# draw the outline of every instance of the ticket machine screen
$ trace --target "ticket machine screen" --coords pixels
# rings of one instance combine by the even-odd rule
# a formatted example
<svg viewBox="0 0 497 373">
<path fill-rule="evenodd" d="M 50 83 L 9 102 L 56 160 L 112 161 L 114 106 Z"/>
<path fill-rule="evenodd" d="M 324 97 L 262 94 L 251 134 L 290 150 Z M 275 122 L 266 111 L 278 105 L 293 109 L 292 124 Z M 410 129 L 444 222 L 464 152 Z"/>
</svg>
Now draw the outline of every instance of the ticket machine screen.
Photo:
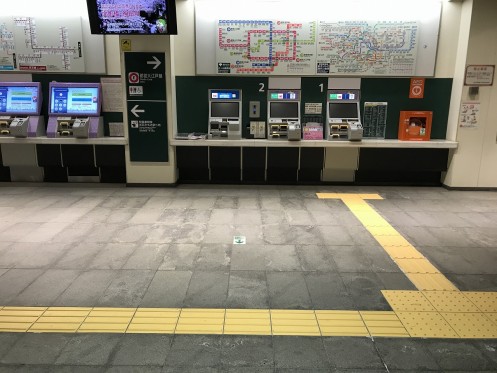
<svg viewBox="0 0 497 373">
<path fill-rule="evenodd" d="M 0 113 L 11 114 L 39 115 L 40 99 L 40 87 L 37 85 L 33 86 L 25 85 L 26 86 L 18 85 L 0 85 Z"/>
<path fill-rule="evenodd" d="M 64 114 L 77 116 L 81 116 L 85 115 L 90 116 L 98 116 L 100 113 L 100 91 L 99 86 L 95 85 L 83 86 L 73 86 L 69 85 L 65 86 L 61 85 L 61 86 L 54 85 L 50 87 L 50 114 Z"/>
</svg>

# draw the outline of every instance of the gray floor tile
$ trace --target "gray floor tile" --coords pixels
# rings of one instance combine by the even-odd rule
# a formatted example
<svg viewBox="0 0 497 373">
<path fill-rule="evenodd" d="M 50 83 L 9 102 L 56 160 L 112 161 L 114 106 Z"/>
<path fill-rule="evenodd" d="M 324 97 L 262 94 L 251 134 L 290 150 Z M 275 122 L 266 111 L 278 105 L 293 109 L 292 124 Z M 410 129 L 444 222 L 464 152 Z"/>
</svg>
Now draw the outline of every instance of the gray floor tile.
<svg viewBox="0 0 497 373">
<path fill-rule="evenodd" d="M 51 306 L 57 298 L 67 289 L 80 274 L 82 272 L 75 270 L 49 269 L 40 276 L 34 281 L 18 295 L 8 303 L 11 305 L 24 306 Z"/>
<path fill-rule="evenodd" d="M 319 369 L 329 369 L 330 365 L 321 338 L 299 337 L 285 337 L 275 336 L 273 339 L 275 366 L 277 368 L 310 369 L 310 370 Z"/>
<path fill-rule="evenodd" d="M 313 308 L 316 309 L 327 310 L 331 309 L 336 310 L 348 310 L 353 309 L 354 305 L 352 299 L 346 290 L 342 280 L 338 273 L 334 273 L 319 272 L 317 273 L 305 273 L 304 276 L 306 283 L 312 302 Z"/>
<path fill-rule="evenodd" d="M 421 341 L 413 339 L 399 339 L 377 338 L 374 342 L 382 359 L 388 368 L 394 370 L 414 370 L 419 371 L 440 370 L 440 367 L 430 353 L 429 348 Z"/>
<path fill-rule="evenodd" d="M 464 291 L 497 291 L 497 275 L 482 275 L 478 274 L 474 275 L 460 275 L 447 273 L 446 276 L 450 281 L 454 283 L 459 290 Z"/>
<path fill-rule="evenodd" d="M 105 370 L 105 373 L 157 373 L 161 373 L 162 371 L 162 367 L 152 366 L 112 366 Z"/>
<path fill-rule="evenodd" d="M 302 272 L 267 272 L 267 279 L 270 301 L 270 308 L 277 309 L 308 309 L 312 308 L 312 302 L 307 287 L 304 276 Z"/>
<path fill-rule="evenodd" d="M 240 367 L 265 368 L 273 368 L 274 364 L 273 348 L 272 337 L 250 336 L 223 336 L 221 343 L 221 347 L 222 353 L 221 358 L 222 366 L 230 368 Z"/>
<path fill-rule="evenodd" d="M 104 293 L 97 302 L 97 306 L 106 307 L 138 307 L 154 276 L 155 271 L 147 270 L 121 270 L 112 281 Z"/>
<path fill-rule="evenodd" d="M 233 224 L 235 218 L 235 214 L 236 210 L 232 209 L 213 209 L 209 220 L 209 224 L 214 225 L 229 225 Z"/>
<path fill-rule="evenodd" d="M 243 211 L 245 212 L 248 210 L 258 210 L 258 212 L 261 216 L 262 219 L 262 214 L 259 213 L 261 207 L 259 198 L 257 197 L 240 197 L 238 200 L 238 209 Z"/>
<path fill-rule="evenodd" d="M 384 286 L 378 277 L 375 273 L 340 273 L 348 293 L 351 294 L 355 307 L 354 309 L 361 310 L 390 310 L 390 307 L 382 295 L 381 290 L 384 290 Z"/>
<path fill-rule="evenodd" d="M 73 336 L 69 342 L 62 351 L 54 364 L 65 365 L 79 365 L 102 366 L 107 364 L 112 352 L 122 337 L 122 335 L 108 334 L 78 334 Z"/>
<path fill-rule="evenodd" d="M 301 270 L 300 262 L 298 258 L 296 249 L 294 245 L 233 245 L 232 251 L 231 266 L 231 270 L 257 270 L 280 271 L 297 271 Z"/>
<path fill-rule="evenodd" d="M 319 230 L 324 241 L 324 244 L 329 245 L 337 246 L 342 245 L 353 245 L 354 243 L 352 238 L 349 233 L 347 229 L 340 226 L 319 226 Z"/>
<path fill-rule="evenodd" d="M 91 233 L 84 238 L 84 242 L 91 243 L 105 243 L 112 242 L 113 238 L 118 230 L 123 226 L 120 224 L 107 224 L 97 223 L 90 229 Z"/>
<path fill-rule="evenodd" d="M 171 244 L 169 248 L 164 257 L 163 263 L 159 266 L 159 270 L 191 270 L 194 268 L 194 264 L 200 252 L 201 246 L 197 244 Z"/>
<path fill-rule="evenodd" d="M 261 213 L 262 221 L 263 225 L 271 225 L 284 224 L 288 224 L 288 222 L 285 215 L 280 211 L 276 210 L 262 210 Z"/>
<path fill-rule="evenodd" d="M 174 209 L 169 205 L 163 212 L 161 216 L 158 218 L 157 223 L 163 224 L 166 225 L 177 225 L 181 224 L 185 221 L 186 211 L 185 209 Z"/>
<path fill-rule="evenodd" d="M 114 195 L 106 198 L 100 205 L 100 206 L 105 208 L 122 209 L 139 208 L 146 204 L 149 198 L 148 196 L 142 197 L 124 197 Z"/>
<path fill-rule="evenodd" d="M 88 307 L 95 306 L 113 280 L 118 275 L 118 271 L 112 270 L 89 270 L 80 274 L 58 298 L 53 303 L 58 306 L 78 307 Z"/>
<path fill-rule="evenodd" d="M 228 295 L 226 303 L 226 308 L 262 308 L 264 309 L 269 307 L 269 298 L 265 271 L 232 271 L 230 273 Z"/>
<path fill-rule="evenodd" d="M 459 370 L 462 371 L 468 371 L 481 370 L 481 371 L 497 369 L 497 365 L 493 364 L 485 355 L 483 351 L 481 351 L 470 341 L 461 340 L 459 341 L 427 341 L 427 346 L 430 352 L 435 359 L 442 370 L 447 371 Z"/>
<path fill-rule="evenodd" d="M 206 228 L 206 232 L 203 241 L 203 243 L 229 244 L 233 242 L 234 231 L 234 227 L 230 225 L 213 225 L 209 224 Z"/>
<path fill-rule="evenodd" d="M 217 197 L 214 207 L 214 208 L 219 209 L 236 209 L 238 204 L 238 199 L 237 197 L 227 196 L 219 196 L 221 197 Z"/>
<path fill-rule="evenodd" d="M 187 367 L 183 366 L 179 367 L 173 367 L 165 366 L 162 371 L 162 373 L 224 373 L 226 372 L 224 368 L 214 367 L 201 367 L 197 366 L 193 367 Z"/>
<path fill-rule="evenodd" d="M 184 244 L 191 244 L 189 243 L 197 244 L 203 242 L 207 233 L 207 224 L 189 223 L 184 223 L 179 226 L 175 236 L 173 239 L 173 243 Z"/>
<path fill-rule="evenodd" d="M 92 263 L 94 259 L 99 253 L 103 248 L 106 245 L 102 243 L 81 243 L 73 247 L 68 248 L 64 255 L 54 264 L 53 263 L 53 268 L 66 269 L 86 269 Z"/>
<path fill-rule="evenodd" d="M 190 283 L 192 272 L 190 271 L 178 271 L 157 271 L 148 288 L 140 304 L 141 307 L 166 307 L 178 308 L 183 306 L 188 287 Z"/>
<path fill-rule="evenodd" d="M 169 245 L 163 244 L 140 244 L 134 251 L 128 259 L 122 268 L 125 269 L 134 269 L 157 270 L 164 260 L 166 253 L 169 249 Z"/>
<path fill-rule="evenodd" d="M 303 271 L 318 271 L 333 272 L 338 270 L 338 269 L 332 257 L 328 251 L 326 246 L 322 245 L 309 245 L 296 245 L 297 255 L 300 261 L 301 267 Z"/>
<path fill-rule="evenodd" d="M 1 277 L 0 286 L 0 298 L 4 304 L 7 304 L 27 287 L 40 276 L 43 274 L 43 270 L 39 269 L 12 269 L 7 272 Z"/>
<path fill-rule="evenodd" d="M 20 333 L 12 333 L 2 332 L 4 333 L 0 333 L 0 359 L 8 353 L 17 342 L 24 335 Z"/>
<path fill-rule="evenodd" d="M 139 242 L 146 238 L 148 231 L 152 228 L 153 224 L 135 224 L 133 225 L 128 225 L 122 226 L 116 230 L 112 238 L 112 242 L 127 243 L 134 243 Z"/>
<path fill-rule="evenodd" d="M 483 352 L 484 355 L 488 358 L 491 363 L 490 364 L 490 368 L 496 371 L 497 371 L 497 340 L 493 339 L 494 340 L 478 340 L 474 341 L 474 344 L 479 351 Z"/>
<path fill-rule="evenodd" d="M 231 259 L 231 255 L 232 245 L 224 244 L 208 244 L 206 243 L 201 246 L 200 252 L 196 260 L 195 265 L 195 270 L 206 271 L 218 271 L 229 270 Z"/>
<path fill-rule="evenodd" d="M 356 246 L 334 246 L 328 245 L 327 249 L 332 259 L 336 265 L 338 272 L 355 272 L 359 273 L 372 271 L 371 262 L 369 258 L 365 253 L 367 249 L 366 247 Z"/>
<path fill-rule="evenodd" d="M 192 277 L 189 285 L 184 303 L 185 307 L 225 308 L 228 289 L 229 273 L 221 271 L 212 272 L 199 271 L 195 271 Z"/>
<path fill-rule="evenodd" d="M 52 334 L 24 334 L 2 359 L 0 362 L 10 364 L 53 364 L 70 339 L 70 335 Z"/>
<path fill-rule="evenodd" d="M 256 226 L 262 226 L 262 215 L 259 210 L 249 209 L 240 209 L 240 206 L 239 209 L 235 210 L 234 222 L 233 220 L 235 226 L 245 225 Z"/>
<path fill-rule="evenodd" d="M 88 267 L 90 269 L 121 269 L 127 261 L 137 248 L 137 245 L 133 243 L 110 243 L 101 248 Z"/>
<path fill-rule="evenodd" d="M 4 250 L 0 255 L 0 267 L 5 268 L 47 268 L 64 254 L 65 247 L 64 244 L 54 243 L 13 243 L 9 248 Z"/>
<path fill-rule="evenodd" d="M 175 335 L 173 341 L 169 355 L 166 359 L 164 367 L 198 368 L 215 367 L 219 367 L 222 347 L 221 346 L 221 336 L 201 336 Z"/>
<path fill-rule="evenodd" d="M 376 275 L 380 280 L 383 285 L 384 289 L 389 290 L 417 290 L 413 283 L 408 279 L 404 273 L 397 273 L 377 272 Z"/>
<path fill-rule="evenodd" d="M 126 334 L 121 340 L 110 364 L 112 365 L 135 366 L 162 366 L 169 352 L 173 337 L 168 335 L 140 334 Z"/>
<path fill-rule="evenodd" d="M 379 356 L 372 340 L 368 338 L 353 338 L 337 337 L 335 338 L 323 338 L 324 347 L 332 366 L 339 369 L 363 369 L 372 370 L 376 369 L 380 370 L 385 368 Z"/>
<path fill-rule="evenodd" d="M 192 200 L 191 209 L 202 210 L 211 210 L 215 205 L 216 201 L 216 197 L 198 197 L 200 198 L 195 198 Z"/>
</svg>

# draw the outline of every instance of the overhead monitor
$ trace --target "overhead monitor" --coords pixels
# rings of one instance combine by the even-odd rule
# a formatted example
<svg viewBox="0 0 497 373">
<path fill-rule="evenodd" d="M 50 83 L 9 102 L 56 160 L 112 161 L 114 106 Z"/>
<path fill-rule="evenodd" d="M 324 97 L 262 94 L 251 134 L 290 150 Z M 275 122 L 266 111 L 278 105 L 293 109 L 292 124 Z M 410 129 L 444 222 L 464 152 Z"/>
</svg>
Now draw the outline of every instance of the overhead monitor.
<svg viewBox="0 0 497 373">
<path fill-rule="evenodd" d="M 329 102 L 329 118 L 338 118 L 351 119 L 355 119 L 359 118 L 358 107 L 358 103 L 354 102 Z"/>
<path fill-rule="evenodd" d="M 237 101 L 231 102 L 213 101 L 209 104 L 211 104 L 211 118 L 239 118 L 239 102 Z"/>
<path fill-rule="evenodd" d="M 292 101 L 269 101 L 269 113 L 271 118 L 299 118 L 299 103 L 295 101 L 291 102 Z"/>
<path fill-rule="evenodd" d="M 2 82 L 0 85 L 0 115 L 4 114 L 9 115 L 39 115 L 41 107 L 41 84 L 38 82 L 25 82 L 19 83 L 15 82 Z"/>
<path fill-rule="evenodd" d="M 52 115 L 91 116 L 100 116 L 101 104 L 101 85 L 98 83 L 58 83 L 52 82 L 49 87 L 50 104 L 49 109 L 49 114 Z"/>
<path fill-rule="evenodd" d="M 91 34 L 132 34 L 155 35 L 166 35 L 177 34 L 177 26 L 175 0 L 87 0 L 87 5 L 90 23 Z"/>
</svg>

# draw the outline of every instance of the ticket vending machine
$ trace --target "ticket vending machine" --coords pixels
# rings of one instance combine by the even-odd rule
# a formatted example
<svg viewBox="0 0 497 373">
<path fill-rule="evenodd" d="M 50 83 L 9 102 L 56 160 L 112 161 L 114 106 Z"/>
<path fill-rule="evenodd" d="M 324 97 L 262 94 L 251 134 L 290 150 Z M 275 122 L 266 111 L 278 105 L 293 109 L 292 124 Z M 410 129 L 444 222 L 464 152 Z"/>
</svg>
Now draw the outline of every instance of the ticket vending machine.
<svg viewBox="0 0 497 373">
<path fill-rule="evenodd" d="M 47 137 L 52 138 L 61 137 L 92 138 L 103 137 L 104 133 L 103 128 L 103 119 L 100 115 L 102 100 L 102 93 L 100 83 L 64 83 L 52 82 L 49 86 L 49 119 L 47 129 Z"/>
<path fill-rule="evenodd" d="M 327 116 L 325 133 L 326 139 L 333 141 L 342 140 L 361 141 L 363 133 L 360 112 L 360 90 L 328 90 L 327 95 Z"/>
<path fill-rule="evenodd" d="M 268 90 L 268 139 L 301 140 L 300 99 L 301 97 L 300 90 Z"/>
<path fill-rule="evenodd" d="M 208 136 L 213 139 L 241 139 L 242 133 L 242 91 L 238 89 L 228 89 L 224 90 L 218 89 L 209 89 L 209 113 Z"/>
<path fill-rule="evenodd" d="M 20 138 L 43 136 L 45 135 L 45 126 L 43 118 L 40 114 L 42 97 L 41 92 L 41 84 L 38 82 L 0 82 L 0 135 L 8 137 L 22 137 Z"/>
</svg>

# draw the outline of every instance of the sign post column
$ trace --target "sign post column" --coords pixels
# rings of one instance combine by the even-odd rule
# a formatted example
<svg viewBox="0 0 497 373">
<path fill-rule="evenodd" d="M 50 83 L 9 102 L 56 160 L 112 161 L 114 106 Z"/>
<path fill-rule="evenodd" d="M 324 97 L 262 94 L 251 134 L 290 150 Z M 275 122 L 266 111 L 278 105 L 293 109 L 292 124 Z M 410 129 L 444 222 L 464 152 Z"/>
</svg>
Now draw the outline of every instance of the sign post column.
<svg viewBox="0 0 497 373">
<path fill-rule="evenodd" d="M 125 52 L 126 91 L 130 160 L 130 162 L 168 162 L 168 139 L 167 126 L 165 66 L 165 55 L 160 52 Z"/>
</svg>

